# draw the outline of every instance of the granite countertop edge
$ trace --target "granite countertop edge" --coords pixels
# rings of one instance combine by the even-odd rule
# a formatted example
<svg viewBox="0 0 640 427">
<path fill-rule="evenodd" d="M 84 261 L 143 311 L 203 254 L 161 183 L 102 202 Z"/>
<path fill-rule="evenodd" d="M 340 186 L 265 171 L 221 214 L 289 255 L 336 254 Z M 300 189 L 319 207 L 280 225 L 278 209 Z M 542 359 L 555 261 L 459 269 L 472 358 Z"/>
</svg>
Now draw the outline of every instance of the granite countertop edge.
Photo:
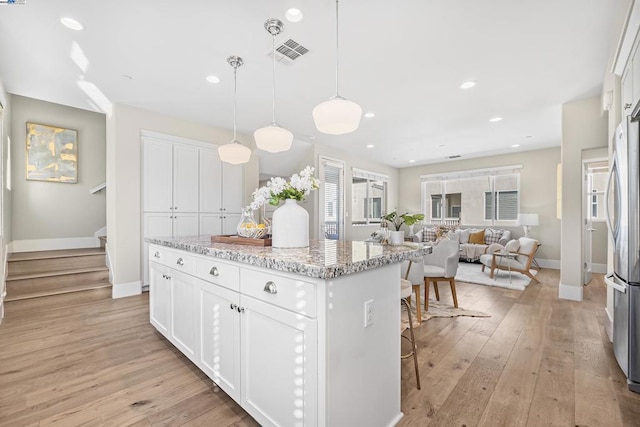
<svg viewBox="0 0 640 427">
<path fill-rule="evenodd" d="M 427 247 L 406 246 L 407 250 L 403 252 L 387 253 L 367 259 L 326 266 L 297 261 L 279 259 L 275 257 L 266 257 L 247 252 L 257 247 L 232 244 L 217 244 L 213 247 L 202 244 L 182 242 L 178 239 L 171 239 L 145 238 L 145 242 L 170 248 L 258 267 L 320 279 L 330 279 L 373 269 L 387 265 L 400 262 L 428 254 L 431 249 Z M 272 250 L 282 251 L 284 255 L 288 249 L 274 249 Z"/>
</svg>

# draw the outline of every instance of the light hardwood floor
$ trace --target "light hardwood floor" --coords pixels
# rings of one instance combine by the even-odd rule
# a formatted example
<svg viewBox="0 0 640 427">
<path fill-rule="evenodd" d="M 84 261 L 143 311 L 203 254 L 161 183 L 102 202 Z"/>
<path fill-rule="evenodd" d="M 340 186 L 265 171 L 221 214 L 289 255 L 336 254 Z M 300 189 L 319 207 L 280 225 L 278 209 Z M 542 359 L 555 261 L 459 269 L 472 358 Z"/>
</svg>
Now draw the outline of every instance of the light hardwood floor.
<svg viewBox="0 0 640 427">
<path fill-rule="evenodd" d="M 516 426 L 520 425 L 593 426 L 640 426 L 640 396 L 627 391 L 624 377 L 616 363 L 604 327 L 605 288 L 600 275 L 585 290 L 585 301 L 581 303 L 558 300 L 558 271 L 545 269 L 538 274 L 542 284 L 532 284 L 523 292 L 458 283 L 457 288 L 460 307 L 491 313 L 489 318 L 432 318 L 417 329 L 422 390 L 416 390 L 412 359 L 402 363 L 402 409 L 405 414 L 400 426 Z M 255 426 L 256 422 L 155 331 L 148 321 L 148 298 L 147 294 L 116 300 L 109 299 L 109 289 L 6 303 L 6 316 L 0 328 L 0 426 L 127 426 L 185 425 L 190 426 Z M 442 287 L 441 300 L 450 301 L 449 291 Z"/>
</svg>

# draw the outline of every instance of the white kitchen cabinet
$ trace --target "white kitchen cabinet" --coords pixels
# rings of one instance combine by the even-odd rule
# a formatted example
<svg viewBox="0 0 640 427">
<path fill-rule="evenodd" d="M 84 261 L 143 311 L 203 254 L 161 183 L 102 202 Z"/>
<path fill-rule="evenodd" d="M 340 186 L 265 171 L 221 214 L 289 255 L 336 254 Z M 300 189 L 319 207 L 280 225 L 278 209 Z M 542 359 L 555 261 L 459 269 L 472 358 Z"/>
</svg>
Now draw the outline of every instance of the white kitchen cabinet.
<svg viewBox="0 0 640 427">
<path fill-rule="evenodd" d="M 149 265 L 149 283 L 150 321 L 155 328 L 167 338 L 170 338 L 170 306 L 171 296 L 170 283 L 167 277 L 167 267 L 152 261 Z"/>
<path fill-rule="evenodd" d="M 293 426 L 313 426 L 317 424 L 317 321 L 279 307 L 242 295 L 240 303 L 241 309 L 242 367 L 241 406 L 262 425 Z"/>
<path fill-rule="evenodd" d="M 235 292 L 214 284 L 208 283 L 200 280 L 200 345 L 199 366 L 220 388 L 236 401 L 240 401 L 240 323 L 241 317 L 237 309 L 239 305 L 239 294 Z"/>
<path fill-rule="evenodd" d="M 198 204 L 199 178 L 199 148 L 186 145 L 174 144 L 173 149 L 173 214 L 183 212 L 193 212 L 197 213 L 199 210 Z"/>
<path fill-rule="evenodd" d="M 168 213 L 144 213 L 144 233 L 145 237 L 153 237 L 162 236 L 167 237 L 171 236 L 175 237 L 186 236 L 190 236 L 199 234 L 198 217 L 198 213 L 178 213 L 174 214 Z"/>
<path fill-rule="evenodd" d="M 621 110 L 623 118 L 631 114 L 633 105 L 633 78 L 632 67 L 627 67 L 624 72 L 622 76 L 621 85 Z"/>
<path fill-rule="evenodd" d="M 237 227 L 241 217 L 241 213 L 226 213 L 222 214 L 204 213 L 199 214 L 199 233 L 205 235 L 236 234 L 237 232 Z"/>
<path fill-rule="evenodd" d="M 197 310 L 199 293 L 199 280 L 192 276 L 170 268 L 168 272 L 171 290 L 171 302 L 170 337 L 173 344 L 177 347 L 188 357 L 196 363 L 198 348 L 198 343 L 199 319 Z"/>
</svg>

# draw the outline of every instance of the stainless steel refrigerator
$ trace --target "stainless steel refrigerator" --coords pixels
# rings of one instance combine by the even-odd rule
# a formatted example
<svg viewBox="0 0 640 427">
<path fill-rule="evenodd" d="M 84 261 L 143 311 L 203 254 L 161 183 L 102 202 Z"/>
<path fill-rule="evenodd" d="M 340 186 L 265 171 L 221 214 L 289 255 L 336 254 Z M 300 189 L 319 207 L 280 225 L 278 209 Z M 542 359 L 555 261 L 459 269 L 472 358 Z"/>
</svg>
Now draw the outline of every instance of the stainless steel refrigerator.
<svg viewBox="0 0 640 427">
<path fill-rule="evenodd" d="M 640 117 L 629 118 L 617 128 L 614 140 L 606 199 L 606 215 L 609 230 L 614 243 L 614 271 L 606 277 L 606 283 L 614 289 L 614 308 L 613 341 L 614 353 L 620 367 L 626 375 L 629 389 L 640 394 L 640 220 L 639 190 L 640 186 L 640 152 L 639 148 L 640 138 Z"/>
</svg>

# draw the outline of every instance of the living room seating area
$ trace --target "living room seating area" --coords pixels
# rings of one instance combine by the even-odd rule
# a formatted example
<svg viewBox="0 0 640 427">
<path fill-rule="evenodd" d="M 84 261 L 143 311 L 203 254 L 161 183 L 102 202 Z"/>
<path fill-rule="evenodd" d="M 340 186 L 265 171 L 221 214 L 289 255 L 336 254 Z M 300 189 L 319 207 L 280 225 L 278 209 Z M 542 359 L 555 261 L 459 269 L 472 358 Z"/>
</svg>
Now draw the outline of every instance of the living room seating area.
<svg viewBox="0 0 640 427">
<path fill-rule="evenodd" d="M 490 245 L 497 244 L 504 246 L 511 240 L 511 231 L 503 229 L 483 228 L 467 228 L 445 227 L 438 225 L 428 225 L 413 235 L 412 240 L 415 242 L 432 242 L 436 244 L 440 240 L 446 239 L 458 242 L 460 245 L 460 261 L 475 262 L 479 260 L 482 255 L 486 254 Z"/>
</svg>

